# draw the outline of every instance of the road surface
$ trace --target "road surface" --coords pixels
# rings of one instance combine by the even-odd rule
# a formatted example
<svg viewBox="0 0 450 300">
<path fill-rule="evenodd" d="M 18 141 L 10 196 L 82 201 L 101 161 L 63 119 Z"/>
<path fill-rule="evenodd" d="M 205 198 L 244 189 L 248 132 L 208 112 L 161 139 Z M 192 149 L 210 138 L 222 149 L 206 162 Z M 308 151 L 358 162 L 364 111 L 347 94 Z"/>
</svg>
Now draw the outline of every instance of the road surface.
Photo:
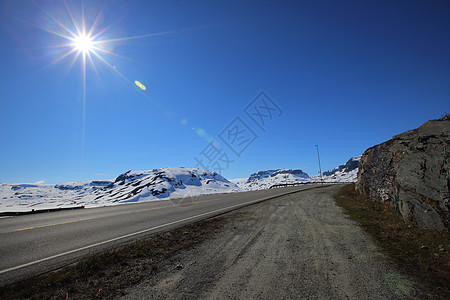
<svg viewBox="0 0 450 300">
<path fill-rule="evenodd" d="M 300 186 L 278 189 L 238 193 L 205 195 L 174 200 L 166 200 L 88 209 L 37 214 L 5 218 L 0 218 L 0 286 L 33 275 L 54 269 L 75 261 L 85 255 L 160 231 L 166 230 L 216 215 L 275 196 L 310 188 L 314 186 Z"/>
<path fill-rule="evenodd" d="M 234 211 L 226 215 L 228 224 L 211 239 L 171 258 L 167 266 L 156 275 L 150 275 L 139 284 L 126 290 L 123 299 L 332 299 L 418 299 L 414 285 L 388 264 L 386 258 L 356 223 L 348 219 L 335 204 L 332 196 L 341 186 L 329 186 L 279 197 Z"/>
</svg>

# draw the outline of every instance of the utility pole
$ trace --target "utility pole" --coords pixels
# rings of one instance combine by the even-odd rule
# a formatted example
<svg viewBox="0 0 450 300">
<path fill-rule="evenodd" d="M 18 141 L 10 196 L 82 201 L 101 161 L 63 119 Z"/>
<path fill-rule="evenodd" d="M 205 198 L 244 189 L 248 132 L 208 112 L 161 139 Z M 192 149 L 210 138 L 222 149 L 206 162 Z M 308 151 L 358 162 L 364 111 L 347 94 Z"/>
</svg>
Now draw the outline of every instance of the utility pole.
<svg viewBox="0 0 450 300">
<path fill-rule="evenodd" d="M 318 145 L 315 145 L 315 146 L 317 150 L 318 159 L 319 167 L 320 179 L 323 186 L 323 179 L 321 169 L 320 158 L 319 153 L 319 149 Z"/>
</svg>

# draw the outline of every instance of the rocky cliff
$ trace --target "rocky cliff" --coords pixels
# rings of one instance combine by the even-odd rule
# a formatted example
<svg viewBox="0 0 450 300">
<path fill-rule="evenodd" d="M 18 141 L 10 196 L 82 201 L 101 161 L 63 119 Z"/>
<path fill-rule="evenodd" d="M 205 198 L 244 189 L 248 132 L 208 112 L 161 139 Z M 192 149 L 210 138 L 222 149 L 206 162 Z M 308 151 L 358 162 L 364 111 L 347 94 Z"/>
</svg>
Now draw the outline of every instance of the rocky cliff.
<svg viewBox="0 0 450 300">
<path fill-rule="evenodd" d="M 395 136 L 391 140 L 367 149 L 363 154 L 360 161 L 356 189 L 374 200 L 383 202 L 388 201 L 400 211 L 405 220 L 419 227 L 434 229 L 449 229 L 450 171 L 450 119 L 448 115 L 441 119 L 428 121 L 418 128 Z"/>
</svg>

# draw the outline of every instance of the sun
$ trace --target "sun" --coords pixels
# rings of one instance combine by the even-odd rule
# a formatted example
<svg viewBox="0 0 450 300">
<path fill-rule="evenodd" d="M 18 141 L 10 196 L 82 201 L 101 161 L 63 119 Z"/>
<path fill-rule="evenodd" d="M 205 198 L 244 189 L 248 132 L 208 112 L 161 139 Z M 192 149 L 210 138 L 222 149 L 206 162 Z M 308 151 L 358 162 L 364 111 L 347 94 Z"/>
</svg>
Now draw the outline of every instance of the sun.
<svg viewBox="0 0 450 300">
<path fill-rule="evenodd" d="M 82 54 L 87 54 L 93 51 L 94 49 L 94 44 L 93 40 L 90 36 L 85 34 L 81 34 L 81 35 L 74 37 L 73 40 L 72 46 L 79 52 L 84 53 Z"/>
</svg>

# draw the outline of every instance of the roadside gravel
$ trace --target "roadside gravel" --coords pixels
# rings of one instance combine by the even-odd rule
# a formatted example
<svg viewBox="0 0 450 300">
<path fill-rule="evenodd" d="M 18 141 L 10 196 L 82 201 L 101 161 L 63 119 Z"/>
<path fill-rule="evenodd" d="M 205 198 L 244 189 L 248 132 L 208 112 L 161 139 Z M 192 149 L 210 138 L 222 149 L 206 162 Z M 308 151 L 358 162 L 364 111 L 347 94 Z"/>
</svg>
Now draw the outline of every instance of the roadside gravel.
<svg viewBox="0 0 450 300">
<path fill-rule="evenodd" d="M 206 240 L 192 249 L 182 251 L 165 264 L 156 276 L 150 277 L 136 286 L 130 287 L 120 299 L 392 299 L 415 298 L 414 285 L 391 267 L 383 255 L 366 234 L 352 221 L 346 218 L 339 207 L 335 205 L 332 196 L 341 186 L 322 187 L 276 198 L 226 214 L 227 222 L 213 239 Z"/>
</svg>

